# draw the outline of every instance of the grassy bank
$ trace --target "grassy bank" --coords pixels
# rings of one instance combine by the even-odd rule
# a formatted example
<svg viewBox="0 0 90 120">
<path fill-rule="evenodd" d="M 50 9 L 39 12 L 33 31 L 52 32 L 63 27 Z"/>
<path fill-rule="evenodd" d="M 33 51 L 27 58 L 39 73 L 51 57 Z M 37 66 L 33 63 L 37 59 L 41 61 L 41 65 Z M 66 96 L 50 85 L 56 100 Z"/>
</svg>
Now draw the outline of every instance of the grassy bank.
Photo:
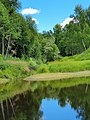
<svg viewBox="0 0 90 120">
<path fill-rule="evenodd" d="M 7 82 L 9 80 L 18 80 L 19 78 L 19 80 L 25 77 L 29 74 L 30 70 L 29 72 L 29 66 L 28 62 L 26 62 L 22 60 L 14 58 L 8 58 L 6 59 L 2 57 L 0 57 L 0 84 L 5 82 L 7 78 Z"/>
<path fill-rule="evenodd" d="M 69 57 L 65 57 L 57 61 L 51 62 L 46 63 L 48 64 L 43 64 L 38 68 L 37 73 L 43 73 L 47 72 L 45 73 L 51 72 L 49 73 L 56 72 L 74 72 L 81 71 L 90 70 L 90 49 L 87 50 L 81 54 Z"/>
<path fill-rule="evenodd" d="M 43 64 L 38 68 L 37 73 L 50 73 L 48 72 L 52 73 L 53 71 L 53 73 L 58 72 L 74 72 L 81 71 L 90 70 L 90 60 L 77 61 L 73 60 L 66 60 L 68 61 L 64 60 L 66 61 L 58 61 L 50 62 L 47 64 Z"/>
<path fill-rule="evenodd" d="M 0 58 L 0 78 L 2 82 L 1 83 L 5 80 L 3 79 L 12 80 L 17 80 L 22 79 L 28 76 L 35 74 L 45 73 L 65 73 L 67 74 L 67 72 L 75 72 L 84 71 L 88 71 L 87 73 L 85 72 L 81 74 L 79 73 L 80 76 L 78 77 L 84 77 L 85 74 L 88 74 L 89 77 L 90 72 L 89 74 L 90 66 L 90 49 L 88 49 L 88 50 L 84 52 L 81 54 L 69 57 L 65 57 L 57 61 L 49 62 L 45 64 L 41 64 L 39 65 L 34 61 L 31 59 L 27 60 L 27 61 L 16 58 L 10 57 L 12 58 L 7 58 L 7 59 L 2 57 L 1 55 Z M 72 75 L 68 76 L 70 75 L 66 75 L 63 74 L 61 78 L 72 78 Z M 73 76 L 74 78 L 76 75 L 76 73 L 74 73 Z M 60 78 L 57 74 L 56 77 L 57 75 L 56 80 L 58 76 Z M 48 75 L 52 76 L 49 74 L 46 75 L 50 76 Z M 56 75 L 54 74 L 53 78 Z M 48 78 L 51 79 L 51 78 L 52 77 Z M 45 77 L 46 74 L 44 76 Z"/>
</svg>

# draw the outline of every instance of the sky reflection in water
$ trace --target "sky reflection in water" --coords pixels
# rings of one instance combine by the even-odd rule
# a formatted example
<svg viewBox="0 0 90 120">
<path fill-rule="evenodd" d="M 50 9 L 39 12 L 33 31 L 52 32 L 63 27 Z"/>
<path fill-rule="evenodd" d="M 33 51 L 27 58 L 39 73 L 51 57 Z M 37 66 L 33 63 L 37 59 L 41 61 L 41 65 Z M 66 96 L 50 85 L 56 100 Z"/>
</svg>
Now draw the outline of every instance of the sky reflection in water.
<svg viewBox="0 0 90 120">
<path fill-rule="evenodd" d="M 65 107 L 61 107 L 58 103 L 58 100 L 50 99 L 43 99 L 41 106 L 41 110 L 43 111 L 43 120 L 82 120 L 78 118 L 77 117 L 77 112 L 72 108 L 71 107 L 69 103 L 67 103 Z"/>
</svg>

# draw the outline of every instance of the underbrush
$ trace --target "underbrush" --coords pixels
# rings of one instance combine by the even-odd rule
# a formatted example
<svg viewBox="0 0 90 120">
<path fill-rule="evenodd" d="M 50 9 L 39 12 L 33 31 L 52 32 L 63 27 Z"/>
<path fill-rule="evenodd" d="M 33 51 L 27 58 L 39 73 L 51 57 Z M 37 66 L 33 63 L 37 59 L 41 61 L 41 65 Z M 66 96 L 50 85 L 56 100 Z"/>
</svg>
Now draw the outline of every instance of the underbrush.
<svg viewBox="0 0 90 120">
<path fill-rule="evenodd" d="M 90 70 L 90 60 L 78 61 L 70 60 L 66 60 L 68 61 L 58 61 L 50 62 L 46 65 L 42 65 L 38 68 L 37 72 L 39 73 L 50 72 L 54 72 L 52 73 L 57 72 L 74 72 L 81 71 Z"/>
<path fill-rule="evenodd" d="M 82 53 L 78 55 L 67 57 L 65 57 L 59 60 L 60 61 L 49 62 L 45 65 L 43 64 L 39 67 L 37 71 L 38 73 L 51 72 L 72 72 L 81 71 L 90 70 L 90 48 L 88 49 Z"/>
<path fill-rule="evenodd" d="M 4 62 L 0 62 L 0 78 L 4 78 L 12 80 L 12 79 L 16 80 L 14 79 L 19 79 L 25 77 L 28 73 L 24 67 L 20 65 L 10 64 L 8 64 Z"/>
<path fill-rule="evenodd" d="M 11 80 L 15 79 L 14 80 L 20 79 L 28 75 L 29 74 L 28 65 L 25 61 L 25 64 L 24 61 L 20 60 L 19 58 L 7 57 L 7 60 L 4 56 L 3 58 L 1 54 L 0 57 L 0 78 L 2 78 L 3 80 L 3 78 Z"/>
<path fill-rule="evenodd" d="M 57 61 L 49 62 L 45 64 L 44 65 L 41 61 L 30 58 L 29 57 L 26 61 L 18 58 L 14 58 L 9 56 L 7 59 L 2 57 L 2 55 L 0 55 L 0 78 L 13 79 L 19 79 L 25 77 L 29 75 L 40 73 L 47 73 L 64 72 L 74 72 L 81 71 L 90 70 L 90 49 L 87 50 L 81 54 L 69 57 L 65 57 Z"/>
<path fill-rule="evenodd" d="M 87 50 L 80 54 L 79 54 L 72 56 L 67 57 L 69 56 L 67 56 L 61 59 L 60 61 L 62 61 L 73 60 L 77 61 L 90 60 L 90 48 L 87 49 Z"/>
</svg>

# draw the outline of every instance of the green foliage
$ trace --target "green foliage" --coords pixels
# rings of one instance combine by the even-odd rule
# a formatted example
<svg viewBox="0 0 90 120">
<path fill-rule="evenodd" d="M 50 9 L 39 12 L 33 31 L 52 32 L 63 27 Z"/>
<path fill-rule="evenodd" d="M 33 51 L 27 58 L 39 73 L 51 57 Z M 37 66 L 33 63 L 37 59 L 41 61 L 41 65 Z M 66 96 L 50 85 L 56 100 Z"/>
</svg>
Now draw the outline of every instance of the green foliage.
<svg viewBox="0 0 90 120">
<path fill-rule="evenodd" d="M 46 32 L 45 31 L 41 34 L 42 33 L 38 33 L 36 24 L 34 20 L 33 20 L 31 16 L 28 16 L 24 17 L 16 11 L 19 7 L 20 9 L 20 2 L 17 0 L 11 0 L 13 1 L 5 0 L 1 0 L 0 3 L 0 49 L 0 54 L 2 53 L 6 57 L 10 55 L 14 57 L 24 58 L 27 59 L 31 57 L 32 58 L 36 59 L 36 61 L 40 61 L 38 63 L 44 62 L 42 63 L 44 63 L 57 60 L 61 58 L 61 56 L 72 56 L 81 53 L 90 47 L 90 13 L 90 7 L 89 7 L 86 9 L 84 9 L 80 6 L 76 6 L 75 9 L 75 14 L 72 15 L 74 19 L 67 25 L 63 28 L 58 24 L 55 25 L 52 32 L 51 30 Z M 84 58 L 82 56 L 84 55 L 81 55 L 83 61 Z M 89 58 L 90 57 L 86 58 L 89 59 Z M 33 66 L 35 65 L 30 65 Z"/>
<path fill-rule="evenodd" d="M 10 15 L 14 13 L 12 12 L 14 12 L 21 7 L 21 3 L 17 0 L 0 0 L 8 10 Z"/>
<path fill-rule="evenodd" d="M 3 71 L 0 70 L 0 78 L 4 78 Z"/>
<path fill-rule="evenodd" d="M 30 57 L 29 64 L 29 68 L 32 70 L 36 70 L 38 66 L 36 62 L 36 61 L 31 58 Z"/>
<path fill-rule="evenodd" d="M 67 61 L 71 60 L 78 61 L 86 60 L 90 60 L 90 48 L 89 48 L 80 54 L 79 54 L 72 56 L 60 58 L 62 59 L 59 61 Z"/>
<path fill-rule="evenodd" d="M 44 63 L 49 61 L 53 61 L 59 59 L 59 53 L 60 53 L 58 48 L 56 44 L 55 45 L 55 41 L 54 37 L 49 37 L 51 38 L 44 38 L 41 44 L 42 44 L 42 59 Z"/>
<path fill-rule="evenodd" d="M 39 70 L 38 68 L 37 73 L 48 73 L 49 72 L 48 68 L 46 64 L 42 64 L 41 66 L 40 64 Z"/>
<path fill-rule="evenodd" d="M 45 31 L 41 34 L 42 33 L 38 33 L 36 24 L 34 20 L 33 20 L 31 16 L 28 16 L 24 17 L 16 11 L 20 6 L 20 4 L 18 0 L 11 0 L 13 1 L 7 0 L 1 0 L 0 3 L 0 76 L 1 78 L 16 79 L 23 76 L 27 75 L 27 71 L 31 70 L 31 74 L 33 74 L 36 69 L 38 73 L 51 72 L 69 72 L 73 71 L 90 70 L 90 18 L 90 6 L 86 9 L 84 9 L 80 6 L 76 6 L 75 10 L 75 14 L 73 14 L 73 18 L 74 18 L 70 23 L 63 28 L 59 25 L 61 24 L 56 24 L 53 30 L 53 33 L 51 30 L 46 32 Z M 27 59 L 28 63 L 28 64 L 21 60 L 20 58 L 24 58 L 24 60 Z M 62 57 L 60 56 L 72 56 L 70 57 L 60 58 Z M 49 62 L 48 63 L 47 65 L 41 63 L 45 63 Z M 79 53 L 83 53 L 79 55 L 77 55 Z M 11 62 L 13 63 L 9 63 L 9 59 Z M 19 63 L 21 64 L 17 64 L 17 61 Z M 55 61 L 56 62 L 51 62 L 51 61 Z M 61 59 L 60 61 L 58 60 Z"/>
<path fill-rule="evenodd" d="M 72 72 L 79 71 L 90 70 L 90 49 L 87 49 L 86 51 L 78 55 L 67 57 L 62 58 L 61 60 L 52 62 L 48 62 L 48 63 L 49 64 L 45 65 L 45 69 L 48 70 L 44 72 Z M 40 71 L 41 73 L 40 69 L 41 70 L 43 70 L 43 66 L 42 64 L 39 68 L 40 70 L 38 70 L 38 73 Z"/>
<path fill-rule="evenodd" d="M 59 49 L 62 56 L 72 56 L 76 54 L 79 54 L 86 50 L 86 49 L 90 47 L 90 24 L 89 20 L 90 22 L 90 16 L 89 18 L 90 14 L 89 15 L 90 11 L 90 7 L 86 8 L 88 9 L 83 9 L 82 6 L 77 5 L 75 8 L 75 13 L 71 16 L 73 20 L 63 28 L 60 28 L 62 27 L 58 24 L 56 24 L 54 28 L 54 32 L 55 42 Z"/>
<path fill-rule="evenodd" d="M 57 62 L 59 61 L 53 62 L 48 64 L 49 71 L 52 72 L 73 72 L 77 71 L 90 70 L 90 60 L 86 61 L 88 60 L 84 61 L 78 61 L 68 60 L 70 61 L 66 61 L 60 62 L 61 61 Z"/>
<path fill-rule="evenodd" d="M 2 29 L 5 29 L 9 24 L 9 17 L 7 9 L 5 7 L 1 2 L 0 0 L 0 33 Z M 5 28 L 3 28 L 4 26 Z"/>
<path fill-rule="evenodd" d="M 79 55 L 73 56 L 73 59 L 76 60 L 90 60 L 90 48 L 88 48 L 88 49 Z"/>
<path fill-rule="evenodd" d="M 0 53 L 0 61 L 3 60 L 3 57 Z"/>
<path fill-rule="evenodd" d="M 3 62 L 0 62 L 0 70 L 4 70 L 7 69 L 11 67 L 12 66 Z"/>
<path fill-rule="evenodd" d="M 28 75 L 28 73 L 26 69 L 25 70 L 25 66 L 24 66 L 21 64 L 22 65 L 10 64 L 4 61 L 2 62 L 0 62 L 0 78 L 6 78 L 12 80 L 12 79 L 16 80 L 24 77 L 27 75 Z"/>
</svg>

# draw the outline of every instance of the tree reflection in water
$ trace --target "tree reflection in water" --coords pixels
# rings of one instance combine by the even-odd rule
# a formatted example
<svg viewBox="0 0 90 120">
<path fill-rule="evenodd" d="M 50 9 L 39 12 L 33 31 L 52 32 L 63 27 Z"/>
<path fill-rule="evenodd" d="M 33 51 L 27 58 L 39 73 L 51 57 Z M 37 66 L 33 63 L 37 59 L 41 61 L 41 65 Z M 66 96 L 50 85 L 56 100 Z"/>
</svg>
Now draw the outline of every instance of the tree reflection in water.
<svg viewBox="0 0 90 120">
<path fill-rule="evenodd" d="M 67 87 L 61 88 L 58 86 L 54 84 L 57 82 L 53 82 L 52 85 L 50 81 L 50 83 L 41 82 L 35 83 L 37 82 L 33 83 L 32 84 L 31 90 L 29 90 L 21 94 L 17 95 L 12 98 L 7 98 L 6 100 L 2 101 L 1 100 L 0 115 L 0 120 L 43 120 L 43 113 L 41 109 L 40 108 L 41 103 L 43 99 L 48 98 L 53 99 L 51 98 L 56 99 L 58 100 L 58 104 L 62 107 L 65 107 L 66 104 L 69 103 L 73 109 L 77 111 L 77 116 L 75 117 L 81 118 L 83 120 L 90 120 L 90 85 L 88 85 L 88 88 L 86 92 L 86 84 L 82 85 L 75 86 L 71 87 Z"/>
</svg>

